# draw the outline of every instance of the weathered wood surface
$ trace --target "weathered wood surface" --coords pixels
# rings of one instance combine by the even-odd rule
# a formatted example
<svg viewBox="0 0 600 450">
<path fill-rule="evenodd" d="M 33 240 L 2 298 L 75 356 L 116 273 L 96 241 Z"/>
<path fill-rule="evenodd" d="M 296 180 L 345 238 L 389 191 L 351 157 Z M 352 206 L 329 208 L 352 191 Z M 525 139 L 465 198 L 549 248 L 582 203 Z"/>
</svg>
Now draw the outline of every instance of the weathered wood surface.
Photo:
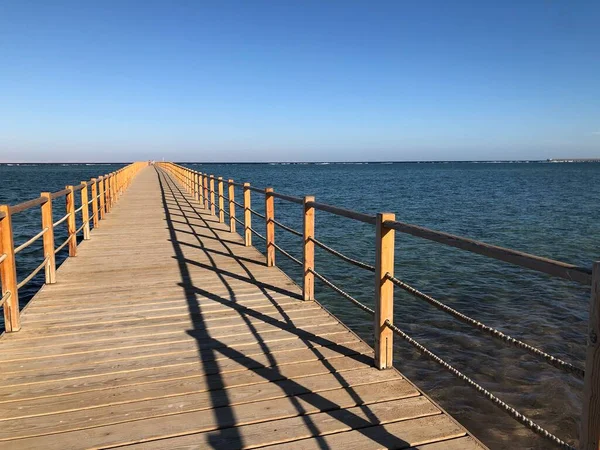
<svg viewBox="0 0 600 450">
<path fill-rule="evenodd" d="M 469 449 L 481 447 L 465 430 L 396 371 L 374 369 L 372 350 L 317 303 L 301 301 L 302 291 L 276 267 L 267 267 L 263 256 L 214 216 L 164 174 L 150 167 L 142 171 L 90 240 L 82 243 L 76 255 L 61 266 L 56 284 L 44 286 L 23 313 L 21 332 L 4 335 L 0 342 L 0 449 L 101 448 L 131 445 L 142 448 L 250 448 L 268 446 L 283 448 L 376 448 Z"/>
</svg>

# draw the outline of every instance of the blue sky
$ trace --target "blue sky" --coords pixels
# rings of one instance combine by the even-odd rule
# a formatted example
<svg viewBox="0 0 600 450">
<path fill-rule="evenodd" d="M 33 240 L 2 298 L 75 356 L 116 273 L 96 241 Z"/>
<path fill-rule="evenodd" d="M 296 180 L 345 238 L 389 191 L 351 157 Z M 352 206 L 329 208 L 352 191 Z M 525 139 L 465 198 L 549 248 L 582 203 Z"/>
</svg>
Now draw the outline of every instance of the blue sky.
<svg viewBox="0 0 600 450">
<path fill-rule="evenodd" d="M 0 161 L 94 161 L 148 159 L 206 161 L 542 159 L 552 157 L 600 157 L 600 1 L 588 1 L 416 2 L 330 1 L 95 1 L 0 1 Z"/>
</svg>

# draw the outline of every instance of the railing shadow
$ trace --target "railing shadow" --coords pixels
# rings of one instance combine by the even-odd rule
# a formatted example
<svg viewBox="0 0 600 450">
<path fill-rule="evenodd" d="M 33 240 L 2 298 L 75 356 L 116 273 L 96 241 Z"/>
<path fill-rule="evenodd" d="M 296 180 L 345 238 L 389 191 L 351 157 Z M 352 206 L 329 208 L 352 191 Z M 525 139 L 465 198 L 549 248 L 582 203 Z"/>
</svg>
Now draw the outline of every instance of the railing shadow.
<svg viewBox="0 0 600 450">
<path fill-rule="evenodd" d="M 325 357 L 319 347 L 326 347 L 365 364 L 372 364 L 372 358 L 316 334 L 296 328 L 292 319 L 273 296 L 274 292 L 298 299 L 299 295 L 295 292 L 258 280 L 255 275 L 252 266 L 266 271 L 265 262 L 238 255 L 232 250 L 233 246 L 239 246 L 241 242 L 223 238 L 220 234 L 228 233 L 224 230 L 214 230 L 218 220 L 204 212 L 200 205 L 196 206 L 165 171 L 156 167 L 170 239 L 181 275 L 181 286 L 184 292 L 193 326 L 187 333 L 196 339 L 199 357 L 203 361 L 217 360 L 217 352 L 270 381 L 285 381 L 282 388 L 312 436 L 317 437 L 320 448 L 329 449 L 325 440 L 319 437 L 320 431 L 296 395 L 302 391 L 302 399 L 320 411 L 326 413 L 348 425 L 352 429 L 363 430 L 364 434 L 386 446 L 404 448 L 409 444 L 400 438 L 390 435 L 383 430 L 375 436 L 367 430 L 378 423 L 376 417 L 345 379 Z M 304 387 L 300 382 L 286 376 L 280 369 L 275 356 L 255 325 L 257 321 L 268 324 L 297 336 L 336 380 L 340 388 L 345 388 L 357 406 L 368 419 L 352 414 L 339 415 L 340 405 Z M 229 307 L 238 313 L 240 320 L 254 338 L 267 359 L 267 364 L 262 363 L 210 335 L 209 328 L 203 319 L 201 297 Z M 222 375 L 217 371 L 206 377 L 219 430 L 209 435 L 210 445 L 214 448 L 239 448 L 244 446 L 244 438 L 236 427 L 238 423 Z M 273 305 L 281 319 L 269 315 L 239 303 L 231 280 L 247 283 L 258 288 L 258 292 Z M 215 289 L 208 291 L 194 284 L 191 270 L 200 268 L 214 275 L 225 289 L 229 298 L 214 293 Z M 242 273 L 220 268 L 216 261 L 216 256 L 229 258 Z M 203 252 L 192 259 L 185 256 L 184 249 Z M 207 247 L 205 240 L 216 241 L 223 247 L 216 249 Z M 194 237 L 195 243 L 183 242 L 182 236 Z M 201 262 L 195 259 L 201 256 L 208 262 Z M 187 226 L 190 230 L 180 229 L 181 224 Z"/>
</svg>

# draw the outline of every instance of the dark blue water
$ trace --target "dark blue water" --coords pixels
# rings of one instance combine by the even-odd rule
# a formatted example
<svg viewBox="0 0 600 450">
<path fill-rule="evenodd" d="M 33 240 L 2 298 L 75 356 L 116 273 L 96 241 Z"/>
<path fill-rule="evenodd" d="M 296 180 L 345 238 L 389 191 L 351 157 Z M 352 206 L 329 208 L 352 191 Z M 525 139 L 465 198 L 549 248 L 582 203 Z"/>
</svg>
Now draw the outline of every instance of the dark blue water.
<svg viewBox="0 0 600 450">
<path fill-rule="evenodd" d="M 600 254 L 600 223 L 597 212 L 600 198 L 600 164 L 515 163 L 511 164 L 435 163 L 431 164 L 186 164 L 194 169 L 262 187 L 272 186 L 279 192 L 294 195 L 315 195 L 318 201 L 370 213 L 393 211 L 400 220 L 588 267 Z M 396 239 L 396 275 L 419 289 L 473 317 L 566 360 L 583 366 L 588 312 L 589 288 L 398 233 Z M 580 417 L 582 382 L 512 347 L 507 347 L 397 289 L 395 299 L 395 323 L 444 359 L 550 431 L 575 444 Z M 395 365 L 492 448 L 547 448 L 552 447 L 497 410 L 494 406 L 397 338 L 395 345 Z M 58 166 L 14 167 L 0 166 L 0 202 L 12 203 L 34 197 L 40 190 L 57 190 L 68 184 L 114 170 L 117 166 Z M 317 211 L 316 238 L 353 257 L 374 264 L 374 231 L 372 226 Z M 318 249 L 315 268 L 368 306 L 373 306 L 373 275 L 349 265 Z M 317 298 L 367 341 L 372 342 L 371 318 L 317 281 Z M 301 231 L 302 207 L 276 199 L 276 219 Z M 300 239 L 276 227 L 276 242 L 300 259 Z M 279 253 L 276 264 L 299 282 L 301 270 Z M 15 225 L 22 241 L 34 233 L 29 223 L 38 219 L 33 215 Z M 19 269 L 25 274 L 38 264 L 24 254 Z M 264 197 L 253 192 L 253 208 L 264 212 Z M 264 225 L 254 216 L 254 226 L 264 234 Z M 258 248 L 264 250 L 261 240 L 253 238 Z M 239 188 L 235 193 L 239 202 L 242 197 Z"/>
</svg>

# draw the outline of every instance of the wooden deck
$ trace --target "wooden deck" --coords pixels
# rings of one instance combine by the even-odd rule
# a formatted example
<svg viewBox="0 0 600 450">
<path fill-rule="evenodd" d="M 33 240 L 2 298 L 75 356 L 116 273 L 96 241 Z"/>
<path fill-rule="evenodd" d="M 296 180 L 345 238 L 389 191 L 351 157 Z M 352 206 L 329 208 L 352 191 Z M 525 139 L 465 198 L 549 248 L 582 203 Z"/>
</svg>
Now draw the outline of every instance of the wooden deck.
<svg viewBox="0 0 600 450">
<path fill-rule="evenodd" d="M 278 268 L 268 268 L 258 250 L 244 246 L 241 238 L 204 210 L 167 175 L 149 167 L 142 171 L 101 226 L 93 231 L 93 240 L 82 243 L 77 257 L 68 259 L 59 270 L 58 284 L 44 286 L 24 311 L 21 331 L 0 338 L 0 449 L 99 448 L 130 446 L 141 448 L 290 448 L 296 449 L 359 448 L 481 449 L 481 445 L 396 370 L 373 369 L 372 349 L 318 304 L 299 300 L 300 289 Z"/>
</svg>

